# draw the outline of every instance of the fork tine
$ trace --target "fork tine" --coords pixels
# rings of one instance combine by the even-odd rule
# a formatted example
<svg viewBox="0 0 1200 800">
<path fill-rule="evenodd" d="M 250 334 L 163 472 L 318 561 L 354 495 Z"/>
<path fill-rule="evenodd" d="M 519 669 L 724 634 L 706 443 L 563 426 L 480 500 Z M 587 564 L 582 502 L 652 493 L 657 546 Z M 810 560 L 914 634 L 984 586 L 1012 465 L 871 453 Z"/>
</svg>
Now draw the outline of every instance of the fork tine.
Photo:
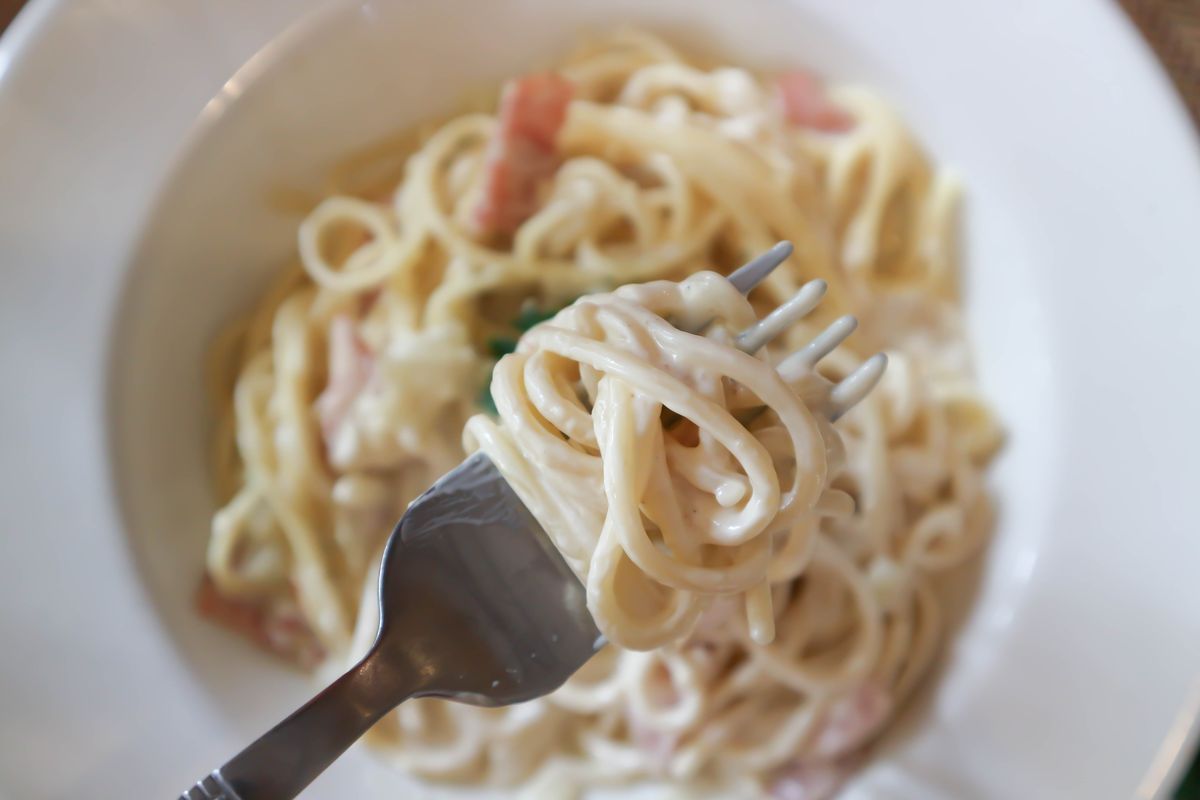
<svg viewBox="0 0 1200 800">
<path fill-rule="evenodd" d="M 877 353 L 865 361 L 857 368 L 833 387 L 830 393 L 830 420 L 835 421 L 852 408 L 868 394 L 880 380 L 886 368 L 887 356 L 883 353 Z"/>
<path fill-rule="evenodd" d="M 804 373 L 814 367 L 818 361 L 830 353 L 856 329 L 858 323 L 853 315 L 845 315 L 838 318 L 812 340 L 808 345 L 785 358 L 779 365 L 778 372 L 785 381 L 791 381 L 797 379 Z"/>
<path fill-rule="evenodd" d="M 735 344 L 743 352 L 754 354 L 800 319 L 813 311 L 822 299 L 828 287 L 824 280 L 813 280 L 806 283 L 790 298 L 756 323 L 736 335 Z M 857 328 L 858 320 L 852 315 L 845 315 L 835 320 L 805 346 L 782 360 L 777 367 L 778 374 L 787 383 L 800 380 Z M 826 410 L 831 421 L 835 421 L 859 403 L 878 383 L 886 369 L 887 356 L 877 352 L 828 391 Z M 728 276 L 728 280 L 743 294 L 747 294 L 793 253 L 791 242 L 781 241 Z M 764 410 L 760 405 L 757 409 L 748 407 L 739 417 L 746 424 Z M 669 427 L 678 421 L 678 416 L 668 410 L 669 419 L 664 424 Z M 707 323 L 699 327 L 699 332 L 708 327 Z M 829 386 L 827 382 L 821 381 L 822 386 Z"/>
<path fill-rule="evenodd" d="M 765 252 L 757 256 L 728 276 L 728 280 L 743 294 L 747 294 L 752 290 L 776 268 L 791 255 L 794 249 L 792 244 L 787 241 L 781 241 Z"/>
<path fill-rule="evenodd" d="M 745 352 L 752 354 L 759 350 L 813 310 L 819 304 L 827 289 L 826 281 L 820 279 L 807 282 L 787 301 L 773 310 L 765 317 L 739 334 L 736 339 L 737 346 Z"/>
</svg>

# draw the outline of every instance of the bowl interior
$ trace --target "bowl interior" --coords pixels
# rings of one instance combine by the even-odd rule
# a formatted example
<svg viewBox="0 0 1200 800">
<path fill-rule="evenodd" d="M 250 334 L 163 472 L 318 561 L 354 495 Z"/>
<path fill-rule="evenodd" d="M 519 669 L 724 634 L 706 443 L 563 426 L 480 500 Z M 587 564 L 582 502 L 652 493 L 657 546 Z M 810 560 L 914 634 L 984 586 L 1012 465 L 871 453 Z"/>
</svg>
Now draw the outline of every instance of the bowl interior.
<svg viewBox="0 0 1200 800">
<path fill-rule="evenodd" d="M 272 276 L 293 258 L 298 219 L 275 200 L 285 194 L 319 196 L 328 170 L 345 154 L 429 117 L 454 111 L 464 93 L 553 61 L 582 34 L 630 22 L 654 28 L 680 45 L 721 54 L 730 62 L 752 66 L 809 65 L 836 79 L 871 83 L 897 104 L 938 162 L 957 166 L 967 185 L 964 243 L 969 320 L 981 377 L 1012 438 L 993 474 L 1001 512 L 994 541 L 975 579 L 962 586 L 962 629 L 950 644 L 933 706 L 915 714 L 887 746 L 895 752 L 920 753 L 922 737 L 969 706 L 995 669 L 1046 536 L 1059 459 L 1056 369 L 1049 286 L 1036 278 L 1045 265 L 1018 209 L 1027 186 L 996 157 L 987 115 L 956 114 L 946 100 L 965 91 L 953 78 L 908 67 L 903 49 L 874 50 L 860 41 L 880 34 L 870 22 L 850 27 L 844 15 L 807 10 L 786 3 L 758 2 L 753 14 L 716 2 L 549 4 L 531 2 L 477 3 L 418 0 L 402 4 L 369 3 L 341 6 L 304 19 L 257 55 L 208 103 L 159 197 L 128 278 L 113 347 L 110 387 L 114 462 L 130 544 L 164 621 L 197 677 L 242 736 L 252 735 L 304 697 L 311 687 L 304 678 L 194 615 L 190 599 L 200 577 L 214 499 L 209 488 L 208 455 L 212 421 L 202 370 L 206 351 L 220 327 L 249 309 Z"/>
</svg>

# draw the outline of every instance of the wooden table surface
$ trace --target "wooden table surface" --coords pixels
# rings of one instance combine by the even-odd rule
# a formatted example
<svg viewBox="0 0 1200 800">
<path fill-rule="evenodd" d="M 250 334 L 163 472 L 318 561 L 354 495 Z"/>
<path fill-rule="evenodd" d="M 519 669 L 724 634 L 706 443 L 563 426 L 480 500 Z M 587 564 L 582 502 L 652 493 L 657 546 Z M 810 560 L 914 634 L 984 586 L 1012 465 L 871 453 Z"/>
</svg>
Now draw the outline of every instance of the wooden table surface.
<svg viewBox="0 0 1200 800">
<path fill-rule="evenodd" d="M 0 32 L 2 32 L 8 25 L 24 3 L 24 0 L 0 0 Z"/>
<path fill-rule="evenodd" d="M 1121 0 L 1121 4 L 1159 56 L 1192 114 L 1193 121 L 1200 127 L 1200 0 Z"/>
</svg>

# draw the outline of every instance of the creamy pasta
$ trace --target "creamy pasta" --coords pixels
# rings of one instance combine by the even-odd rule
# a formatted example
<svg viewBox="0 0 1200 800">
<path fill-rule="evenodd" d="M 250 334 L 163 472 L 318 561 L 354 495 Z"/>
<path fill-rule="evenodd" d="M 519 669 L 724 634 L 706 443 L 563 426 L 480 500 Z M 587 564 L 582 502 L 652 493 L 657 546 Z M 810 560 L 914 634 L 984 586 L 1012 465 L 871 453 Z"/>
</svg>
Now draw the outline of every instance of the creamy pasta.
<svg viewBox="0 0 1200 800">
<path fill-rule="evenodd" d="M 201 608 L 300 663 L 337 671 L 368 647 L 377 621 L 373 585 L 380 549 L 408 501 L 476 446 L 489 453 L 588 587 L 589 608 L 612 643 L 550 697 L 502 710 L 428 700 L 406 703 L 371 731 L 371 742 L 407 770 L 429 779 L 523 787 L 530 796 L 558 797 L 594 784 L 660 779 L 684 788 L 719 784 L 735 796 L 827 797 L 929 669 L 943 628 L 935 586 L 981 547 L 991 524 L 983 472 L 1001 433 L 974 383 L 960 317 L 954 232 L 957 183 L 931 166 L 897 115 L 868 89 L 824 85 L 807 72 L 763 74 L 688 60 L 648 33 L 627 30 L 586 44 L 554 70 L 507 83 L 496 114 L 466 113 L 356 159 L 299 227 L 299 267 L 283 275 L 250 317 L 223 336 L 214 353 L 214 393 L 222 411 L 215 456 L 222 507 L 214 517 Z M 821 308 L 757 356 L 738 352 L 729 337 L 815 277 L 830 285 Z M 882 349 L 890 365 L 879 387 L 835 425 L 827 421 L 827 386 Z M 859 316 L 860 330 L 816 367 L 782 375 L 778 363 L 842 312 Z M 746 300 L 719 276 L 783 238 L 797 251 Z M 497 417 L 480 410 L 489 377 Z M 712 320 L 704 335 L 682 333 Z"/>
</svg>

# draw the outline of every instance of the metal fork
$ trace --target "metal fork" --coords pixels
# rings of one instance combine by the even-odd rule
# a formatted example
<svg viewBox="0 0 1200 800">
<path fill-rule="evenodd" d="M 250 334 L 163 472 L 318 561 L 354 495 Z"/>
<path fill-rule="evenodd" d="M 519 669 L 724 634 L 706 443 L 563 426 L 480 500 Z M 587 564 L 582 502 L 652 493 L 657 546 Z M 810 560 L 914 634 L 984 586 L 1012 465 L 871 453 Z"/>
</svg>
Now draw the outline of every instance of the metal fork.
<svg viewBox="0 0 1200 800">
<path fill-rule="evenodd" d="M 380 624 L 374 645 L 358 663 L 293 714 L 181 795 L 181 800 L 283 800 L 293 798 L 384 715 L 406 699 L 433 696 L 481 706 L 500 706 L 527 701 L 550 693 L 582 666 L 605 643 L 587 609 L 584 588 L 551 544 L 543 529 L 486 456 L 477 452 L 411 503 L 386 544 L 379 579 Z M 821 280 L 804 285 L 795 296 L 736 337 L 739 348 L 754 353 L 815 307 L 826 289 Z M 834 419 L 857 402 L 877 383 L 886 361 L 878 354 L 828 391 L 827 413 Z M 797 378 L 847 337 L 856 323 L 844 316 L 778 366 L 785 379 Z M 783 241 L 730 275 L 729 280 L 746 295 L 793 252 L 791 245 Z"/>
</svg>

